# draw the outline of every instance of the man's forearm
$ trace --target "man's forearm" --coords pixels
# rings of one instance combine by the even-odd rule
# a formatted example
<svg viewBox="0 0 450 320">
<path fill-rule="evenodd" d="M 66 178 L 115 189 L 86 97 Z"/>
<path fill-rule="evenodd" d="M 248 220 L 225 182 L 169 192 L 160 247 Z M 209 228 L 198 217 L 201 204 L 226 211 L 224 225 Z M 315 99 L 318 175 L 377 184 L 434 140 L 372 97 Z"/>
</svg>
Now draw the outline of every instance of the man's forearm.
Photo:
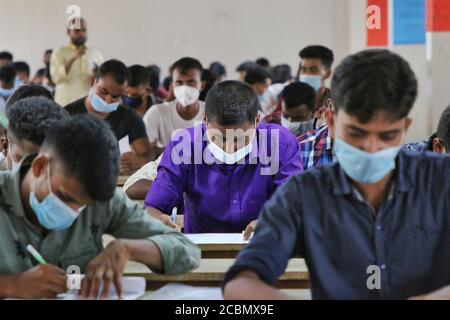
<svg viewBox="0 0 450 320">
<path fill-rule="evenodd" d="M 224 289 L 224 298 L 228 300 L 286 300 L 291 298 L 278 290 L 262 281 L 257 274 L 252 271 L 244 270 L 236 275 L 234 279 L 227 283 Z"/>
<path fill-rule="evenodd" d="M 164 273 L 164 265 L 162 257 L 160 252 L 158 248 L 154 242 L 150 240 L 119 240 L 123 242 L 127 249 L 129 254 L 130 260 L 142 263 L 146 265 L 151 269 L 160 273 Z"/>
<path fill-rule="evenodd" d="M 148 207 L 146 208 L 150 215 L 155 218 L 158 219 L 163 215 L 166 214 L 161 211 L 155 208 L 151 207 Z"/>
</svg>

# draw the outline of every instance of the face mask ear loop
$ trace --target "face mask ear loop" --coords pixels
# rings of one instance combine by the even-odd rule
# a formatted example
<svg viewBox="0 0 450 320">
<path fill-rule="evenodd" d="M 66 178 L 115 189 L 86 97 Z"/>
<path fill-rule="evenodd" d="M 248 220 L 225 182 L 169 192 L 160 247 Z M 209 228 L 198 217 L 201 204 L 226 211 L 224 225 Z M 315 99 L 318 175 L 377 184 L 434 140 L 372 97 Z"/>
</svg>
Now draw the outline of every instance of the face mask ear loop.
<svg viewBox="0 0 450 320">
<path fill-rule="evenodd" d="M 47 179 L 47 183 L 49 191 L 49 193 L 53 193 L 52 191 L 51 184 L 50 179 L 51 181 L 50 170 L 50 163 L 48 160 L 47 167 L 47 175 L 48 175 Z"/>
</svg>

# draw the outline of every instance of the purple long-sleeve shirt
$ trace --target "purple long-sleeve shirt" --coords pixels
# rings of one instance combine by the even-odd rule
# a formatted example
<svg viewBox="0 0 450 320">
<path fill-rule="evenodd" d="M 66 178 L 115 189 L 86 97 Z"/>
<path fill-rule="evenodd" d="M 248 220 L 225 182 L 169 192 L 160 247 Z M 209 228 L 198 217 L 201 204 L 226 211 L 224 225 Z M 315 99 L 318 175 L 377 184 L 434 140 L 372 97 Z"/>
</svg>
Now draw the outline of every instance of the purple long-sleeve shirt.
<svg viewBox="0 0 450 320">
<path fill-rule="evenodd" d="M 207 147 L 208 142 L 204 139 L 206 127 L 202 125 L 188 129 L 177 135 L 166 147 L 158 169 L 157 176 L 148 193 L 145 200 L 145 207 L 153 207 L 167 214 L 172 212 L 173 207 L 180 207 L 184 197 L 184 233 L 227 233 L 242 232 L 250 222 L 258 218 L 259 213 L 264 204 L 270 197 L 278 186 L 285 182 L 289 177 L 302 171 L 299 145 L 294 136 L 286 129 L 278 125 L 261 123 L 256 131 L 252 152 L 243 159 L 241 163 L 230 165 L 224 164 L 214 159 Z M 180 159 L 174 155 L 182 155 L 185 162 L 180 164 Z"/>
</svg>

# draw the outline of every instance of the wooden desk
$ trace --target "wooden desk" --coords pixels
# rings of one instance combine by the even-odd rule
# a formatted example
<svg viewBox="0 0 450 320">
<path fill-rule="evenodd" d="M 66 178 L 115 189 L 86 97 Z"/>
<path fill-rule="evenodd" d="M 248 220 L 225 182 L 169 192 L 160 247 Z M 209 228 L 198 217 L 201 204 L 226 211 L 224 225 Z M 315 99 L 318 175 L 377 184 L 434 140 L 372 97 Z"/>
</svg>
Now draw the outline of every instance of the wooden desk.
<svg viewBox="0 0 450 320">
<path fill-rule="evenodd" d="M 288 295 L 294 299 L 305 300 L 311 300 L 311 293 L 310 289 L 281 289 L 279 290 Z M 155 290 L 147 290 L 145 294 L 141 297 L 140 296 L 139 300 L 152 300 L 152 296 L 155 292 Z"/>
<path fill-rule="evenodd" d="M 220 287 L 225 274 L 234 262 L 234 259 L 202 259 L 199 268 L 187 274 L 171 276 L 167 276 L 154 273 L 146 266 L 142 264 L 134 262 L 128 262 L 125 268 L 124 276 L 137 276 L 144 277 L 147 282 L 147 290 L 155 290 L 171 282 L 181 283 L 194 286 L 213 287 Z M 309 274 L 304 260 L 299 258 L 294 258 L 289 261 L 286 271 L 279 279 L 276 285 L 278 288 L 291 289 L 298 289 L 309 288 Z"/>
</svg>

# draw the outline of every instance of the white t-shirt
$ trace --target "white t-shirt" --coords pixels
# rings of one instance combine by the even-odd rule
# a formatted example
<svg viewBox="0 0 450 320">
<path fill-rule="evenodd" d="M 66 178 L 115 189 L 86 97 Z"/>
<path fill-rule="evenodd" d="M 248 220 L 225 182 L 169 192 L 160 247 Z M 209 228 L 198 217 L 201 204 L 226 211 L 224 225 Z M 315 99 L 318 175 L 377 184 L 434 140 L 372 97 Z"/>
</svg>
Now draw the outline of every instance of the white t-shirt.
<svg viewBox="0 0 450 320">
<path fill-rule="evenodd" d="M 196 122 L 203 120 L 204 106 L 204 102 L 200 101 L 200 108 L 198 113 L 192 120 L 185 120 L 179 115 L 176 109 L 176 100 L 170 102 L 154 105 L 146 112 L 143 119 L 150 142 L 157 142 L 157 146 L 161 148 L 165 147 L 170 140 L 173 132 L 178 129 L 183 129 L 193 127 L 195 126 Z"/>
</svg>

